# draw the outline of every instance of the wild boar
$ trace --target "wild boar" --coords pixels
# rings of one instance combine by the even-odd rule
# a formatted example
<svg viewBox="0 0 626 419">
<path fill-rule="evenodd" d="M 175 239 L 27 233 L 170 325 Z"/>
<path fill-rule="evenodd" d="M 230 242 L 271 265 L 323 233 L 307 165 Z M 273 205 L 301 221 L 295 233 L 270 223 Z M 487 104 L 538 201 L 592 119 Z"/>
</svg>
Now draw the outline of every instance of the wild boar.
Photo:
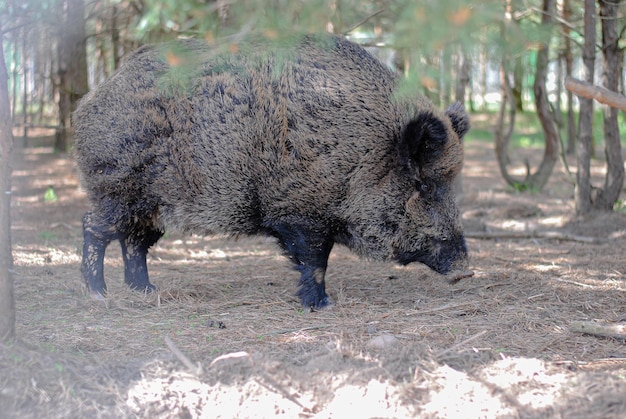
<svg viewBox="0 0 626 419">
<path fill-rule="evenodd" d="M 83 217 L 84 244 L 81 272 L 91 294 L 99 298 L 107 292 L 102 268 L 105 250 L 110 241 L 120 240 L 125 268 L 125 281 L 132 289 L 149 291 L 155 288 L 149 281 L 146 260 L 147 251 L 169 229 L 201 235 L 246 235 L 263 234 L 275 237 L 300 273 L 297 295 L 304 307 L 321 308 L 331 303 L 325 291 L 325 273 L 333 244 L 343 244 L 364 258 L 410 263 L 418 261 L 443 274 L 467 268 L 468 254 L 452 187 L 463 161 L 461 139 L 469 129 L 469 118 L 461 104 L 453 104 L 443 113 L 424 98 L 397 94 L 398 78 L 363 48 L 338 36 L 308 35 L 291 42 L 253 41 L 225 50 L 196 40 L 139 48 L 113 76 L 83 98 L 74 114 L 75 155 L 83 186 L 93 206 Z"/>
</svg>

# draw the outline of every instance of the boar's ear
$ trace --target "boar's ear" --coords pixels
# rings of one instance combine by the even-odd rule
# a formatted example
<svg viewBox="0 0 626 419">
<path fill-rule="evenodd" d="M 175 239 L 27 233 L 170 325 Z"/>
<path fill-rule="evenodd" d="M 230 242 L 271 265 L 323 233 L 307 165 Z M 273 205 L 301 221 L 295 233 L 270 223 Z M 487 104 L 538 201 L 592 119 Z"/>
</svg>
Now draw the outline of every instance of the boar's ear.
<svg viewBox="0 0 626 419">
<path fill-rule="evenodd" d="M 453 128 L 460 139 L 467 133 L 470 128 L 470 124 L 468 115 L 465 109 L 461 103 L 455 102 L 446 109 L 445 113 L 451 122 Z"/>
<path fill-rule="evenodd" d="M 446 127 L 440 118 L 429 112 L 421 112 L 411 121 L 406 126 L 402 135 L 402 140 L 400 146 L 400 153 L 403 161 L 408 159 L 408 164 L 411 168 L 417 162 L 417 168 L 422 167 L 426 162 L 430 162 L 436 159 L 443 151 L 448 138 Z"/>
</svg>

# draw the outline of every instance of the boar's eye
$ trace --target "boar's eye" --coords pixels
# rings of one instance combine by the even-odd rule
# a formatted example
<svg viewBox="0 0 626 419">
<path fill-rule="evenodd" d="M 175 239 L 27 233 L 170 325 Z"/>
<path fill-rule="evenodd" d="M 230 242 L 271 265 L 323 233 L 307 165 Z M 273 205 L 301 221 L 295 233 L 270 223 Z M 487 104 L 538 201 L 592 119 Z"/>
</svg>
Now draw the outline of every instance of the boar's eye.
<svg viewBox="0 0 626 419">
<path fill-rule="evenodd" d="M 435 191 L 435 186 L 432 182 L 420 180 L 416 182 L 416 188 L 418 192 L 419 192 L 421 197 L 428 199 L 432 198 L 433 195 Z"/>
</svg>

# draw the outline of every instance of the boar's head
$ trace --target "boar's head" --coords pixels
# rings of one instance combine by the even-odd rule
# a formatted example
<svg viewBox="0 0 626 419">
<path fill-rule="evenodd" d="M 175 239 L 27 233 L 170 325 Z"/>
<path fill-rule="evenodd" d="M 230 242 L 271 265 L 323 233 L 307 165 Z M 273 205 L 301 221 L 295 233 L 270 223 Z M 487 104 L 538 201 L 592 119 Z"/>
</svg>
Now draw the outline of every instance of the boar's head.
<svg viewBox="0 0 626 419">
<path fill-rule="evenodd" d="M 462 105 L 453 103 L 444 113 L 430 107 L 416 111 L 413 117 L 404 126 L 395 142 L 395 150 L 385 152 L 383 158 L 375 152 L 351 180 L 346 230 L 347 236 L 342 242 L 363 256 L 378 260 L 391 259 L 401 264 L 420 262 L 442 274 L 465 269 L 468 264 L 468 255 L 452 184 L 462 168 L 463 154 L 461 139 L 469 128 L 469 119 Z"/>
</svg>

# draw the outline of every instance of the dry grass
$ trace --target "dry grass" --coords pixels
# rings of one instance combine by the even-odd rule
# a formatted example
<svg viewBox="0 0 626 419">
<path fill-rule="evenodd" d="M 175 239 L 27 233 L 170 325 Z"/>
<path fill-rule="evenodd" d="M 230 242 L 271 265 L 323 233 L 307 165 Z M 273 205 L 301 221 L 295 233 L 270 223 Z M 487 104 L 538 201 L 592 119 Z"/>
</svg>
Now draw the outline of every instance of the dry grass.
<svg viewBox="0 0 626 419">
<path fill-rule="evenodd" d="M 598 244 L 537 238 L 507 239 L 468 239 L 475 275 L 453 284 L 422 266 L 401 267 L 359 260 L 344 247 L 333 250 L 328 271 L 328 292 L 336 304 L 331 310 L 311 313 L 302 310 L 294 296 L 296 276 L 271 240 L 260 238 L 233 240 L 168 235 L 154 248 L 149 259 L 152 280 L 161 290 L 149 296 L 129 291 L 122 282 L 123 269 L 119 249 L 113 245 L 105 260 L 109 295 L 105 301 L 93 301 L 86 296 L 79 276 L 80 218 L 87 206 L 68 160 L 42 148 L 28 149 L 16 167 L 14 183 L 13 232 L 16 273 L 17 332 L 20 343 L 0 349 L 0 410 L 16 417 L 218 417 L 247 416 L 324 417 L 348 412 L 362 416 L 406 416 L 439 417 L 452 415 L 495 417 L 623 417 L 626 413 L 626 347 L 623 341 L 571 333 L 569 323 L 580 320 L 625 321 L 626 298 L 626 216 L 610 213 L 590 220 L 572 220 L 572 196 L 559 173 L 545 192 L 519 195 L 505 189 L 495 171 L 491 151 L 478 144 L 469 144 L 465 175 L 464 221 L 468 231 L 485 233 L 503 231 L 551 231 L 603 239 Z M 60 200 L 46 203 L 42 195 L 48 185 L 53 185 Z"/>
</svg>

